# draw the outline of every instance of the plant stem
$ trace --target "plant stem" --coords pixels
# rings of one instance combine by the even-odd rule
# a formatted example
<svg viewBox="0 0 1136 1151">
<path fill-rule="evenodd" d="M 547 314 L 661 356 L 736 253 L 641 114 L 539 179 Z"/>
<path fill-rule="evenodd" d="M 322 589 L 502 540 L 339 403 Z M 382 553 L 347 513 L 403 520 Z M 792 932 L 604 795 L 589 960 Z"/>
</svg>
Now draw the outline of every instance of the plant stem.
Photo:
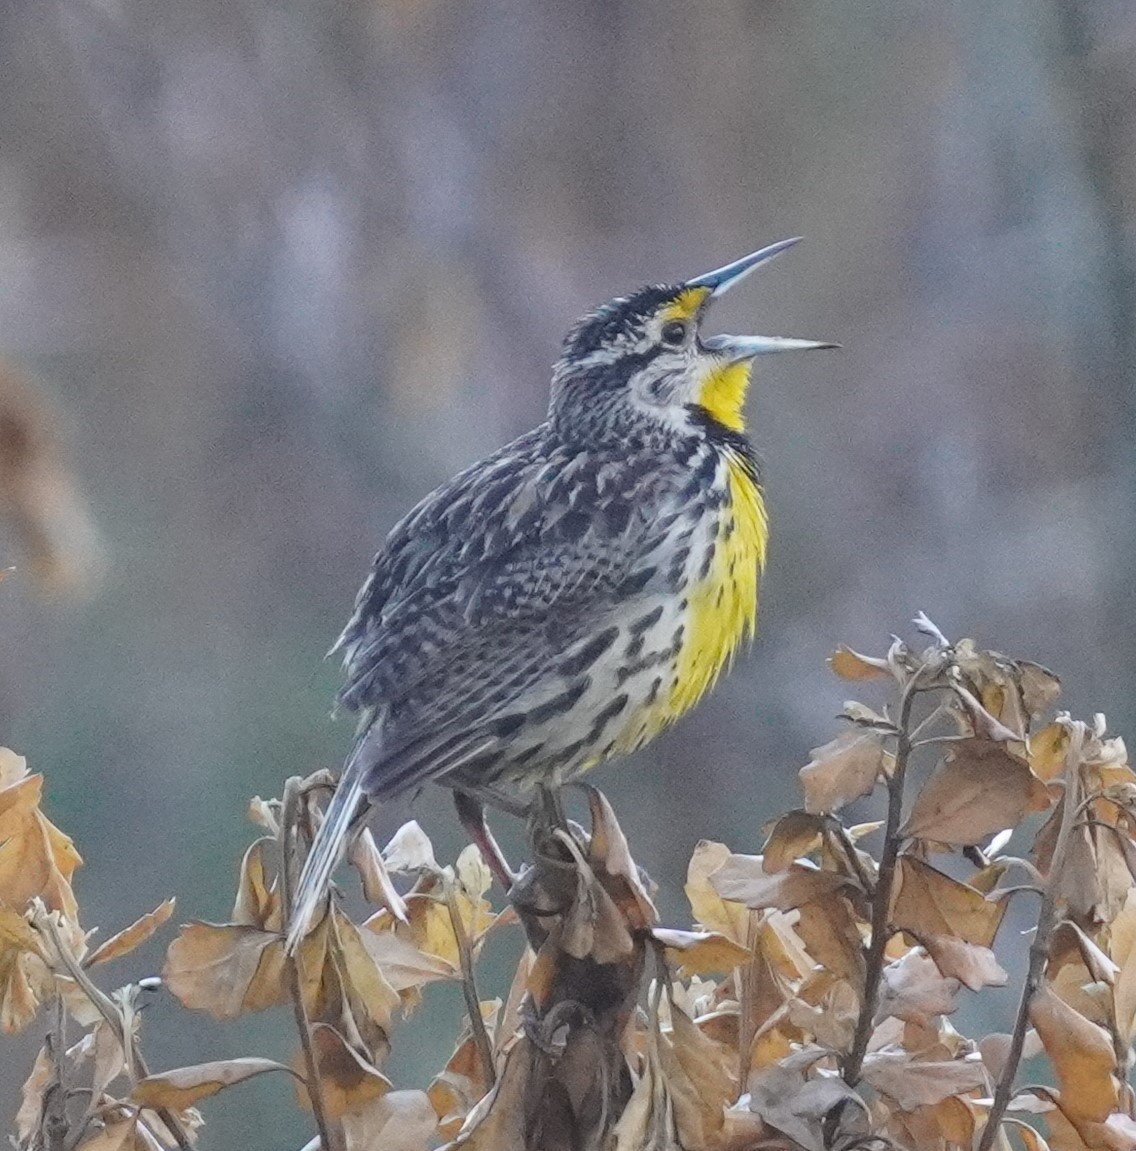
<svg viewBox="0 0 1136 1151">
<path fill-rule="evenodd" d="M 293 955 L 284 955 L 294 1016 L 299 1036 L 305 1067 L 305 1079 L 314 1119 L 323 1151 L 341 1151 L 341 1143 L 328 1115 L 315 1051 L 311 1025 L 304 1002 L 300 965 L 303 949 L 301 945 Z M 299 777 L 291 777 L 286 782 L 282 804 L 280 834 L 280 873 L 282 913 L 282 939 L 287 937 L 292 907 L 296 862 L 294 847 L 299 813 Z"/>
<path fill-rule="evenodd" d="M 1074 828 L 1079 805 L 1079 773 L 1081 753 L 1086 729 L 1083 723 L 1071 724 L 1065 764 L 1065 793 L 1063 798 L 1061 820 L 1043 891 L 1036 932 L 1029 950 L 1029 963 L 1018 1006 L 1008 1054 L 996 1086 L 991 1108 L 976 1151 L 990 1151 L 1001 1127 L 1002 1120 L 1011 1098 L 1029 1024 L 1029 1009 L 1034 996 L 1041 985 L 1052 935 L 1059 921 L 1058 899 L 1060 882 L 1071 833 Z"/>
<path fill-rule="evenodd" d="M 905 775 L 913 745 L 909 729 L 911 713 L 921 669 L 918 669 L 905 686 L 901 700 L 894 767 L 887 781 L 888 801 L 884 841 L 873 898 L 871 936 L 866 959 L 864 991 L 852 1045 L 843 1068 L 843 1078 L 850 1087 L 858 1082 L 872 1032 L 877 1009 L 886 947 L 890 935 L 889 926 L 892 892 L 900 845 L 899 828 L 902 816 Z"/>
<path fill-rule="evenodd" d="M 471 946 L 457 904 L 453 880 L 445 879 L 444 884 L 444 894 L 451 925 L 457 945 L 462 976 L 462 986 L 472 1033 L 478 1052 L 486 1085 L 490 1088 L 497 1082 L 492 1047 L 481 1011 L 474 976 Z"/>
</svg>

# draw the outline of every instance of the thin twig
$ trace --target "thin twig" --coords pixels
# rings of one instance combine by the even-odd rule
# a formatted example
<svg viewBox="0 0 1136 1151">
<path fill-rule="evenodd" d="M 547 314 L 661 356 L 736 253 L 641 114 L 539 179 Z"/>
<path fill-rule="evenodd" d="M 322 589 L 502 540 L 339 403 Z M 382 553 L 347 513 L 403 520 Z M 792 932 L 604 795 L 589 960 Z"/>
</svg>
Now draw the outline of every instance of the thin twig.
<svg viewBox="0 0 1136 1151">
<path fill-rule="evenodd" d="M 873 897 L 871 935 L 865 966 L 865 987 L 852 1045 L 843 1068 L 843 1078 L 852 1087 L 858 1082 L 872 1032 L 878 1004 L 886 947 L 889 937 L 889 918 L 894 880 L 900 845 L 899 827 L 901 822 L 906 769 L 913 746 L 909 731 L 911 712 L 921 671 L 917 669 L 905 686 L 901 700 L 894 767 L 887 781 L 888 801 L 884 843 Z"/>
<path fill-rule="evenodd" d="M 481 1061 L 483 1074 L 489 1089 L 496 1083 L 496 1075 L 492 1047 L 482 1014 L 475 981 L 471 946 L 457 905 L 454 882 L 447 877 L 443 882 L 444 897 L 458 949 L 463 991 L 472 1035 Z"/>
<path fill-rule="evenodd" d="M 1008 1054 L 996 1086 L 991 1107 L 976 1151 L 990 1151 L 1000 1129 L 1002 1120 L 1013 1093 L 1014 1082 L 1024 1047 L 1031 1003 L 1041 984 L 1053 933 L 1059 921 L 1059 892 L 1069 840 L 1075 825 L 1079 802 L 1078 788 L 1081 753 L 1086 729 L 1083 723 L 1074 723 L 1071 728 L 1065 763 L 1065 789 L 1059 828 L 1046 879 L 1036 931 L 1029 950 L 1028 970 L 1019 1001 Z"/>
<path fill-rule="evenodd" d="M 304 1060 L 306 1084 L 315 1122 L 323 1151 L 342 1151 L 339 1133 L 330 1122 L 322 1088 L 311 1025 L 304 1001 L 301 973 L 302 950 L 300 946 L 292 956 L 285 953 L 285 966 L 288 976 L 290 996 Z M 292 776 L 286 781 L 282 805 L 279 842 L 282 915 L 282 935 L 286 939 L 291 915 L 296 863 L 294 848 L 296 829 L 299 815 L 300 779 Z"/>
<path fill-rule="evenodd" d="M 149 1075 L 149 1069 L 141 1054 L 133 1044 L 125 1031 L 121 1009 L 111 998 L 94 985 L 63 940 L 51 915 L 40 903 L 33 912 L 33 925 L 50 939 L 62 966 L 84 993 L 110 1028 L 128 1060 L 127 1069 L 132 1083 Z M 181 1151 L 192 1151 L 192 1145 L 187 1130 L 175 1113 L 166 1106 L 153 1108 L 173 1136 Z"/>
</svg>

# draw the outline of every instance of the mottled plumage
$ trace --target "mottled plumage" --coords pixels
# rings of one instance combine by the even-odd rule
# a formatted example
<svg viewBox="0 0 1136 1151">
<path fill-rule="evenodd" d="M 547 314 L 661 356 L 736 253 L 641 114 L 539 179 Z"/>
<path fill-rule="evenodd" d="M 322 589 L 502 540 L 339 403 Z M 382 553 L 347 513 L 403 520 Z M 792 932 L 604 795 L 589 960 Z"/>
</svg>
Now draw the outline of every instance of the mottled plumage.
<svg viewBox="0 0 1136 1151">
<path fill-rule="evenodd" d="M 294 944 L 319 902 L 362 798 L 381 801 L 434 779 L 469 793 L 562 780 L 641 745 L 698 701 L 754 628 L 758 571 L 764 559 L 767 527 L 756 459 L 744 432 L 741 410 L 753 355 L 808 343 L 730 337 L 702 338 L 697 330 L 710 299 L 783 247 L 776 246 L 718 272 L 673 287 L 651 287 L 603 306 L 572 329 L 556 366 L 547 421 L 442 485 L 410 512 L 387 536 L 338 643 L 346 671 L 339 703 L 362 716 L 360 736 L 301 878 L 291 936 Z"/>
</svg>

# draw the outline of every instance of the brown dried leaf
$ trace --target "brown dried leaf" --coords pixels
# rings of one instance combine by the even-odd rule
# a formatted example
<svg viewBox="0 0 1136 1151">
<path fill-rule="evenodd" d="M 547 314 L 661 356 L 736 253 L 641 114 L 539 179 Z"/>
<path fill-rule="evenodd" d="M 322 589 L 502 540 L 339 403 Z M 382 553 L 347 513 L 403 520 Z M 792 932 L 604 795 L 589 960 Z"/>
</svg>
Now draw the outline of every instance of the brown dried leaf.
<svg viewBox="0 0 1136 1151">
<path fill-rule="evenodd" d="M 824 816 L 800 810 L 793 810 L 781 816 L 773 823 L 762 852 L 764 870 L 772 873 L 786 870 L 796 860 L 809 855 L 820 847 L 826 824 Z"/>
<path fill-rule="evenodd" d="M 1108 927 L 1108 951 L 1111 959 L 1120 969 L 1113 990 L 1114 1011 L 1118 1033 L 1130 1043 L 1136 1031 L 1136 890 L 1129 890 L 1123 908 Z"/>
<path fill-rule="evenodd" d="M 1031 736 L 1028 742 L 1028 756 L 1031 769 L 1041 779 L 1048 782 L 1060 776 L 1065 766 L 1065 761 L 1069 740 L 1069 733 L 1067 725 L 1063 723 L 1053 722 Z"/>
<path fill-rule="evenodd" d="M 404 900 L 393 884 L 385 862 L 375 843 L 373 836 L 369 828 L 364 828 L 362 833 L 353 839 L 349 854 L 349 860 L 359 873 L 365 897 L 369 902 L 389 910 L 396 919 L 406 923 L 407 915 Z"/>
<path fill-rule="evenodd" d="M 5 766 L 0 785 L 0 901 L 21 913 L 37 895 L 51 911 L 58 911 L 71 921 L 77 920 L 78 908 L 71 886 L 71 877 L 82 861 L 71 840 L 50 822 L 40 811 L 43 776 L 27 774 L 26 761 L 4 748 Z"/>
<path fill-rule="evenodd" d="M 22 1087 L 21 1094 L 21 1103 L 17 1113 L 15 1122 L 17 1134 L 21 1144 L 30 1145 L 31 1136 L 40 1128 L 43 1115 L 45 1091 L 55 1076 L 55 1067 L 54 1062 L 45 1044 L 39 1051 L 29 1074 Z"/>
<path fill-rule="evenodd" d="M 401 1003 L 399 992 L 388 982 L 369 948 L 367 938 L 372 933 L 360 931 L 338 908 L 332 908 L 332 928 L 328 936 L 327 961 L 337 970 L 339 988 L 352 1014 L 355 1024 L 361 1028 L 370 1045 L 384 1043 L 391 1024 L 392 1013 Z M 374 1033 L 375 1027 L 383 1033 L 380 1037 Z"/>
<path fill-rule="evenodd" d="M 11 908 L 0 904 L 0 1031 L 11 1033 L 22 1030 L 34 1017 L 40 1003 L 52 994 L 54 985 L 51 973 L 40 955 L 40 941 L 37 934 L 24 917 Z"/>
<path fill-rule="evenodd" d="M 1016 660 L 1016 665 L 1019 672 L 1019 683 L 1023 705 L 1031 718 L 1035 719 L 1048 710 L 1055 703 L 1061 692 L 1061 681 L 1055 674 L 1039 664 L 1026 660 Z"/>
<path fill-rule="evenodd" d="M 140 1106 L 182 1111 L 230 1086 L 270 1071 L 283 1071 L 292 1075 L 291 1069 L 273 1060 L 253 1057 L 242 1057 L 178 1068 L 164 1073 L 146 1076 L 135 1085 L 129 1099 Z"/>
<path fill-rule="evenodd" d="M 917 1107 L 936 1104 L 949 1097 L 985 1087 L 987 1083 L 985 1070 L 982 1062 L 957 1060 L 924 1062 L 913 1060 L 910 1055 L 884 1051 L 869 1054 L 865 1059 L 863 1067 L 863 1078 L 874 1088 L 894 1100 L 900 1109 L 908 1111 Z"/>
<path fill-rule="evenodd" d="M 793 930 L 802 941 L 809 956 L 825 970 L 857 987 L 862 986 L 865 966 L 863 940 L 850 903 L 841 893 L 835 893 L 817 899 L 801 907 Z"/>
<path fill-rule="evenodd" d="M 1000 1079 L 1010 1052 L 1012 1038 L 1010 1034 L 997 1032 L 985 1036 L 978 1042 L 978 1048 L 984 1063 L 993 1079 Z M 1041 1053 L 1043 1049 L 1037 1032 L 1031 1028 L 1026 1033 L 1021 1056 L 1022 1060 L 1029 1059 Z"/>
<path fill-rule="evenodd" d="M 286 1002 L 288 995 L 282 943 L 278 935 L 252 926 L 232 924 L 219 925 L 197 922 L 186 925 L 169 947 L 162 975 L 169 989 L 187 1008 L 206 1011 L 218 1019 L 233 1018 L 244 1012 L 255 1012 Z M 318 932 L 309 935 L 301 949 L 301 955 L 312 940 L 323 941 Z"/>
<path fill-rule="evenodd" d="M 627 840 L 607 798 L 595 788 L 587 788 L 592 825 L 592 832 L 588 853 L 588 861 L 596 872 L 622 880 L 627 885 L 627 897 L 615 899 L 624 919 L 633 930 L 647 928 L 658 921 L 658 912 L 642 880 L 638 867 L 633 860 Z"/>
<path fill-rule="evenodd" d="M 911 854 L 899 856 L 890 918 L 895 927 L 908 931 L 921 940 L 945 935 L 953 936 L 981 947 L 989 947 L 993 942 L 1005 909 L 1004 901 L 989 901 L 978 891 L 949 877 Z"/>
<path fill-rule="evenodd" d="M 315 1023 L 311 1029 L 322 1099 L 331 1118 L 339 1119 L 349 1112 L 359 1111 L 388 1092 L 392 1085 L 364 1055 L 354 1049 L 339 1031 L 326 1023 Z M 296 1077 L 302 1081 L 298 1085 L 298 1096 L 302 1106 L 310 1110 L 310 1102 L 301 1076 Z"/>
<path fill-rule="evenodd" d="M 974 945 L 952 936 L 942 935 L 929 937 L 923 941 L 926 948 L 942 975 L 956 979 L 973 992 L 988 986 L 998 987 L 1004 986 L 1008 980 L 1008 974 L 999 964 L 993 951 L 986 947 Z"/>
<path fill-rule="evenodd" d="M 845 877 L 836 873 L 794 864 L 785 871 L 770 875 L 764 870 L 762 856 L 732 855 L 710 877 L 710 883 L 722 898 L 735 901 L 755 909 L 774 907 L 782 911 L 793 909 L 849 885 L 850 881 Z"/>
<path fill-rule="evenodd" d="M 85 958 L 84 966 L 90 967 L 119 958 L 131 952 L 150 938 L 171 916 L 175 906 L 175 898 L 168 898 L 152 911 L 141 917 L 128 927 L 107 939 Z"/>
<path fill-rule="evenodd" d="M 841 644 L 827 660 L 833 672 L 842 679 L 856 681 L 884 677 L 892 672 L 887 660 L 862 655 Z"/>
<path fill-rule="evenodd" d="M 487 1093 L 491 1085 L 485 1075 L 485 1069 L 478 1046 L 467 1025 L 462 1038 L 446 1066 L 432 1081 L 426 1094 L 434 1113 L 439 1132 L 443 1137 L 452 1138 L 457 1134 L 470 1111 Z M 499 1007 L 499 1001 L 481 1004 L 483 1018 L 488 1012 L 494 1014 Z"/>
<path fill-rule="evenodd" d="M 836 1077 L 829 1076 L 806 1078 L 804 1067 L 798 1066 L 798 1057 L 772 1066 L 750 1078 L 750 1107 L 766 1124 L 808 1151 L 824 1151 L 833 1145 L 855 1144 L 855 1136 L 866 1134 L 868 1116 L 863 1102 L 853 1090 Z M 840 1132 L 829 1132 L 826 1120 L 839 1106 Z"/>
<path fill-rule="evenodd" d="M 661 1069 L 655 1059 L 648 1059 L 643 1071 L 613 1131 L 614 1143 L 613 1151 L 683 1151 L 676 1134 L 672 1109 Z M 523 1151 L 523 1144 L 517 1144 L 517 1151 Z M 491 1151 L 490 1145 L 485 1145 L 484 1151 Z"/>
<path fill-rule="evenodd" d="M 532 1056 L 528 1041 L 523 1039 L 511 1051 L 494 1088 L 470 1114 L 456 1139 L 440 1151 L 456 1151 L 458 1147 L 473 1151 L 529 1151 L 524 1129 Z"/>
<path fill-rule="evenodd" d="M 717 931 L 744 946 L 747 939 L 750 915 L 747 909 L 735 903 L 724 901 L 710 882 L 710 878 L 731 856 L 730 850 L 725 844 L 704 840 L 698 843 L 690 862 L 684 891 L 691 906 L 694 921 L 708 929 Z"/>
<path fill-rule="evenodd" d="M 891 757 L 884 747 L 884 733 L 871 729 L 856 728 L 844 732 L 828 744 L 811 750 L 811 761 L 799 770 L 799 776 L 804 793 L 806 810 L 811 813 L 832 812 L 855 799 L 871 794 L 880 773 L 887 770 Z"/>
<path fill-rule="evenodd" d="M 953 1013 L 957 1008 L 957 995 L 960 985 L 957 979 L 944 977 L 930 956 L 920 948 L 914 948 L 900 959 L 883 968 L 877 1021 L 891 1016 L 909 1022 L 928 1024 L 937 1016 Z"/>
<path fill-rule="evenodd" d="M 383 849 L 382 856 L 388 870 L 395 873 L 439 872 L 440 868 L 435 858 L 431 841 L 416 821 L 411 820 L 401 826 Z"/>
<path fill-rule="evenodd" d="M 924 786 L 900 834 L 955 845 L 976 845 L 995 832 L 1017 825 L 1027 812 L 1045 810 L 1052 802 L 1045 784 L 1033 775 L 1027 764 L 1007 752 L 1003 745 L 988 740 L 969 739 L 953 745 Z"/>
<path fill-rule="evenodd" d="M 1118 965 L 1072 921 L 1066 920 L 1058 925 L 1051 938 L 1047 971 L 1051 979 L 1067 964 L 1075 964 L 1083 969 L 1091 980 L 1113 987 L 1120 972 Z"/>
<path fill-rule="evenodd" d="M 1119 1106 L 1117 1089 L 1115 1052 L 1107 1033 L 1064 1003 L 1046 981 L 1030 1001 L 1030 1018 L 1052 1063 L 1061 1091 L 1061 1108 L 1073 1123 L 1090 1122 L 1103 1123 Z"/>
<path fill-rule="evenodd" d="M 390 986 L 400 993 L 417 990 L 427 984 L 441 980 L 452 980 L 460 974 L 450 962 L 422 951 L 412 940 L 396 932 L 389 914 L 383 912 L 364 922 L 361 937 L 364 946 Z"/>
<path fill-rule="evenodd" d="M 749 962 L 753 957 L 753 952 L 718 932 L 702 932 L 660 928 L 655 928 L 649 934 L 667 949 L 667 956 L 671 963 L 678 965 L 680 978 L 685 979 L 696 976 L 728 972 Z"/>
<path fill-rule="evenodd" d="M 78 1151 L 153 1151 L 160 1146 L 147 1131 L 140 1115 L 136 1114 L 126 1118 L 110 1120 L 103 1129 L 84 1141 L 79 1146 Z"/>
<path fill-rule="evenodd" d="M 659 1047 L 660 1066 L 664 1075 L 679 1139 L 685 1147 L 704 1147 L 713 1143 L 725 1121 L 725 1108 L 736 1099 L 736 1061 L 725 1047 L 704 1035 L 681 1009 L 672 1004 L 670 1042 L 664 1040 Z"/>
<path fill-rule="evenodd" d="M 377 1099 L 341 1117 L 347 1151 L 427 1151 L 432 1146 L 437 1130 L 437 1119 L 426 1093 L 418 1090 L 391 1090 Z"/>
<path fill-rule="evenodd" d="M 231 918 L 234 924 L 250 926 L 275 933 L 281 929 L 282 919 L 281 899 L 273 884 L 271 888 L 267 881 L 263 858 L 263 850 L 266 845 L 272 845 L 274 841 L 267 837 L 262 837 L 249 846 L 242 860 L 238 889 Z"/>
</svg>

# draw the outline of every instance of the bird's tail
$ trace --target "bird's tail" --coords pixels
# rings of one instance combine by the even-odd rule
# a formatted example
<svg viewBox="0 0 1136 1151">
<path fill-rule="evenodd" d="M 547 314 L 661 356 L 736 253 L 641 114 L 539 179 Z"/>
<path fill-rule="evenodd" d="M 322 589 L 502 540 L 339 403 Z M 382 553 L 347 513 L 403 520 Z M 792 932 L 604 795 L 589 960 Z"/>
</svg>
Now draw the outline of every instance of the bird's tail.
<svg viewBox="0 0 1136 1151">
<path fill-rule="evenodd" d="M 286 943 L 286 953 L 294 954 L 308 930 L 314 914 L 329 890 L 331 875 L 342 857 L 351 825 L 364 800 L 363 774 L 358 750 L 350 757 L 307 856 L 293 898 Z"/>
</svg>

